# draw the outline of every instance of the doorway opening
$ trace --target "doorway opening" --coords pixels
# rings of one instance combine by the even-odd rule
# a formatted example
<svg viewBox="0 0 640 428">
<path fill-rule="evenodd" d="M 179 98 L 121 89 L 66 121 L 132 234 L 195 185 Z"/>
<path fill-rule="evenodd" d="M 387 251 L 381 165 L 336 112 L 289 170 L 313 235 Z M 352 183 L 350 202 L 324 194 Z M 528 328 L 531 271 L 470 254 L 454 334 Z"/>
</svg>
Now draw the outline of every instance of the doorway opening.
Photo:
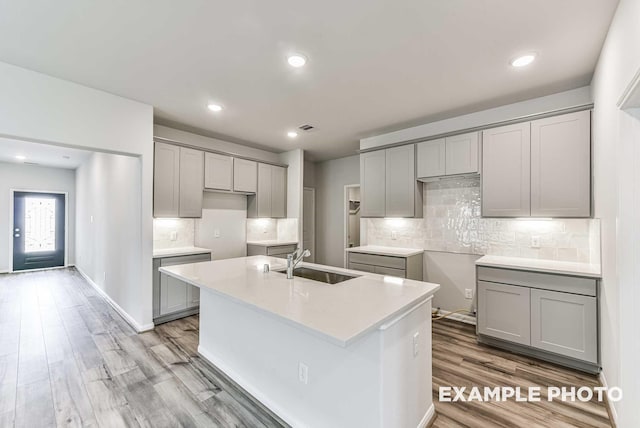
<svg viewBox="0 0 640 428">
<path fill-rule="evenodd" d="M 13 209 L 13 226 L 12 230 L 13 246 L 13 271 L 19 271 L 60 267 L 65 266 L 66 244 L 66 225 L 67 195 L 63 193 L 12 191 Z"/>
<path fill-rule="evenodd" d="M 344 191 L 344 248 L 356 247 L 361 245 L 360 228 L 360 185 L 356 184 L 357 185 L 346 185 Z M 344 261 L 346 269 L 346 251 Z"/>
</svg>

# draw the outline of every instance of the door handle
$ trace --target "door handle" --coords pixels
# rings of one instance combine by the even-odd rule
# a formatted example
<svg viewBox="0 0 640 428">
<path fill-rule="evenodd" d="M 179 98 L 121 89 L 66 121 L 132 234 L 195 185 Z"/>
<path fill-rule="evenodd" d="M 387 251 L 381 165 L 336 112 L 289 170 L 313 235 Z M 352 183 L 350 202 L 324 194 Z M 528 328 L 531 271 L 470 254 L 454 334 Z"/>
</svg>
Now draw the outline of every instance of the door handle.
<svg viewBox="0 0 640 428">
<path fill-rule="evenodd" d="M 19 232 L 18 234 L 17 232 L 14 236 L 14 237 L 19 238 L 20 236 Z"/>
</svg>

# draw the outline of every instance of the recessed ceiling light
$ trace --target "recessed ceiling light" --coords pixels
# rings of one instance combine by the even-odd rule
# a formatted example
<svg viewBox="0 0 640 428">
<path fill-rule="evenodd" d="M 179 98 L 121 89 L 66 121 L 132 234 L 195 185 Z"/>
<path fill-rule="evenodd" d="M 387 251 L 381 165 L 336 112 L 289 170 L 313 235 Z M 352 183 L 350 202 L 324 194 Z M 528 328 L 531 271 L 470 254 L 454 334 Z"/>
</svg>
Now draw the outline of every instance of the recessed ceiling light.
<svg viewBox="0 0 640 428">
<path fill-rule="evenodd" d="M 15 158 L 19 160 L 25 160 L 26 158 L 26 156 L 22 155 L 16 155 Z"/>
<path fill-rule="evenodd" d="M 532 53 L 531 54 L 527 54 L 514 59 L 510 62 L 513 67 L 523 67 L 528 65 L 532 63 L 535 59 L 536 55 Z"/>
<path fill-rule="evenodd" d="M 307 59 L 304 55 L 300 54 L 291 54 L 287 59 L 288 63 L 293 67 L 297 68 L 301 67 L 305 65 L 307 61 Z"/>
<path fill-rule="evenodd" d="M 296 138 L 298 135 L 298 133 L 294 131 L 289 131 L 287 134 L 288 137 L 291 138 Z"/>
<path fill-rule="evenodd" d="M 219 112 L 224 109 L 223 108 L 222 106 L 218 104 L 211 103 L 207 105 L 207 107 L 208 109 L 215 112 Z"/>
</svg>

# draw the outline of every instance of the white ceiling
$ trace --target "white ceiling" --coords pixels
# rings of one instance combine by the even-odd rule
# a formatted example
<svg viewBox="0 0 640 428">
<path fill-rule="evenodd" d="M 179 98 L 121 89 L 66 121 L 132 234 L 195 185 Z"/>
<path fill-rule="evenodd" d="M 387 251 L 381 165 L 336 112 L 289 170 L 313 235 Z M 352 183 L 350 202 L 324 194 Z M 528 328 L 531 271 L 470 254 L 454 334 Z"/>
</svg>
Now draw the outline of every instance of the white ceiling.
<svg viewBox="0 0 640 428">
<path fill-rule="evenodd" d="M 0 138 L 0 162 L 22 163 L 35 164 L 42 166 L 70 169 L 75 169 L 83 163 L 90 156 L 91 152 L 51 145 L 21 141 L 12 139 Z M 15 159 L 17 155 L 26 156 L 25 160 Z"/>
<path fill-rule="evenodd" d="M 588 85 L 618 0 L 452 0 L 282 1 L 162 0 L 116 0 L 97 2 L 82 0 L 0 0 L 0 60 L 154 105 L 157 122 L 187 129 L 197 128 L 219 137 L 281 151 L 301 146 L 319 160 L 355 153 L 358 139 L 415 124 Z M 538 52 L 537 62 L 525 69 L 512 69 L 508 60 L 528 50 Z M 306 53 L 310 62 L 302 69 L 293 69 L 285 63 L 288 52 Z M 318 129 L 293 141 L 287 138 L 286 131 L 308 122 Z M 225 110 L 217 115 L 204 108 L 211 101 L 225 105 Z"/>
</svg>

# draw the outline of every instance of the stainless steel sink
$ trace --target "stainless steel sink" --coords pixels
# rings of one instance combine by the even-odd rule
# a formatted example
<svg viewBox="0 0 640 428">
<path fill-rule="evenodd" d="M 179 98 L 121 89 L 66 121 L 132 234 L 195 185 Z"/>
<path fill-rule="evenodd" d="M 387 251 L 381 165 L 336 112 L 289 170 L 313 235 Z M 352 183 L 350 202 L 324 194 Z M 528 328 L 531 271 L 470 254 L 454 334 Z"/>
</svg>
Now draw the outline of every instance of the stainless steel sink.
<svg viewBox="0 0 640 428">
<path fill-rule="evenodd" d="M 320 270 L 304 267 L 299 267 L 293 270 L 293 275 L 299 277 L 329 284 L 335 284 L 352 279 L 358 276 L 349 275 L 333 272 Z"/>
</svg>

